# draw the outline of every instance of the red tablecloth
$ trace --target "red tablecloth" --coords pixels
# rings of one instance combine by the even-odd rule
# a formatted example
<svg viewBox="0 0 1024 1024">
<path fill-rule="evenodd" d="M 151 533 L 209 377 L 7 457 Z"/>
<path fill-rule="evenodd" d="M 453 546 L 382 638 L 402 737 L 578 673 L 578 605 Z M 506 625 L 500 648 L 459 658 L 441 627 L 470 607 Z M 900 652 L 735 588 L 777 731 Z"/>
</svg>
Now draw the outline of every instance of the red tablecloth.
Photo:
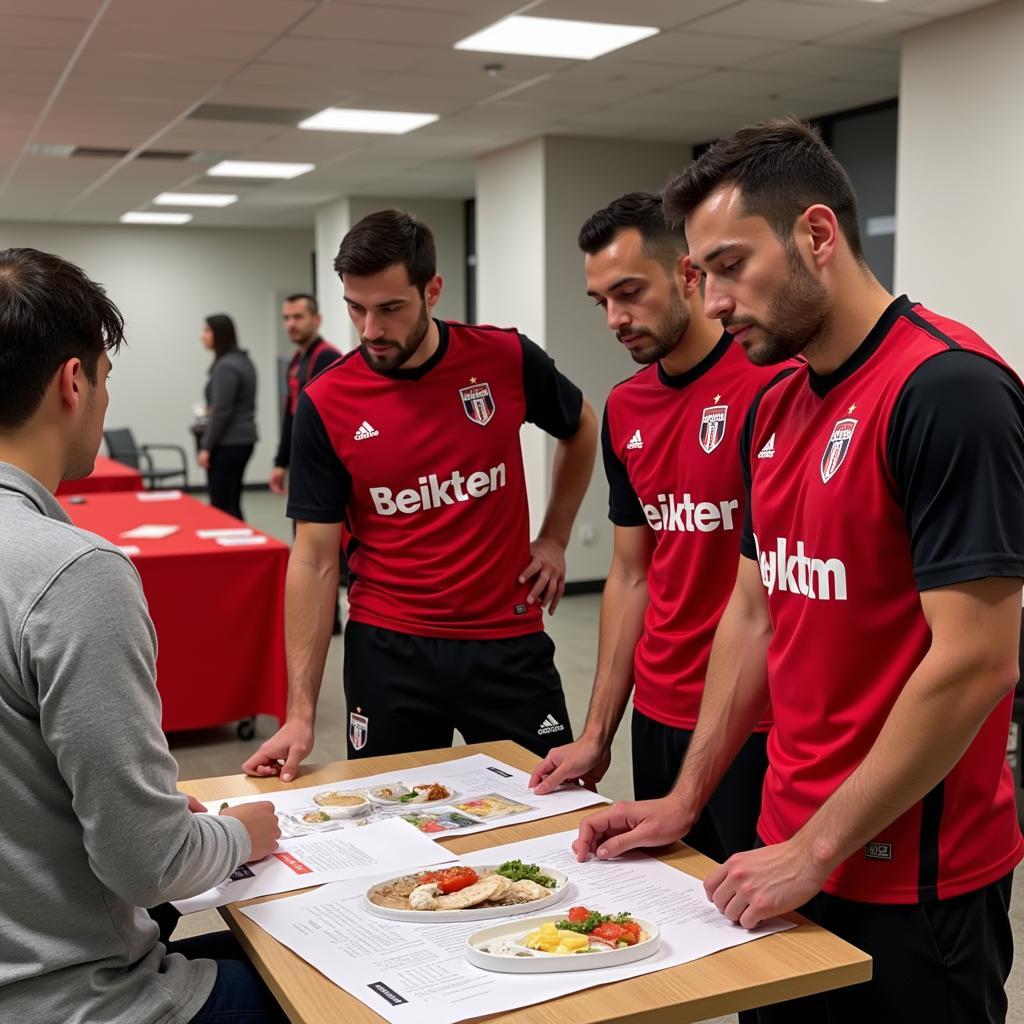
<svg viewBox="0 0 1024 1024">
<path fill-rule="evenodd" d="M 60 496 L 101 492 L 140 491 L 143 487 L 141 474 L 137 470 L 101 455 L 97 455 L 93 472 L 87 477 L 79 480 L 61 482 L 56 493 Z"/>
<path fill-rule="evenodd" d="M 284 583 L 289 547 L 271 538 L 259 546 L 225 547 L 213 539 L 199 539 L 197 529 L 241 528 L 244 524 L 186 495 L 171 501 L 140 501 L 138 493 L 87 494 L 82 504 L 63 497 L 59 500 L 74 523 L 123 547 L 136 545 L 140 552 L 130 556 L 139 571 L 158 639 L 157 685 L 163 702 L 163 728 L 168 731 L 202 728 L 262 713 L 284 719 L 287 691 L 283 629 Z M 121 533 L 145 524 L 178 525 L 179 531 L 162 539 L 127 539 Z"/>
</svg>

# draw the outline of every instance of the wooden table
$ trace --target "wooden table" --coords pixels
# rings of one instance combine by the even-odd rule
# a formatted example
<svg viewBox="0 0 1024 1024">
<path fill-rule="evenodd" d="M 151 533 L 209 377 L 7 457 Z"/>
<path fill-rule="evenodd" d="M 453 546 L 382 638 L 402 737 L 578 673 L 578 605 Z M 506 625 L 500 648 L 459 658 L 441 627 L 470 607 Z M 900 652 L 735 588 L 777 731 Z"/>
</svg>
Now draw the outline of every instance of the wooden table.
<svg viewBox="0 0 1024 1024">
<path fill-rule="evenodd" d="M 613 1021 L 625 1024 L 681 1024 L 866 981 L 871 977 L 871 957 L 797 914 L 798 927 L 673 968 L 485 1018 L 503 1024 L 593 1024 Z M 238 907 L 283 897 L 277 896 L 229 905 L 220 911 L 294 1024 L 380 1024 L 382 1018 L 330 981 L 240 913 Z M 479 751 L 530 772 L 537 758 L 515 743 L 506 741 L 324 765 L 304 771 L 296 784 L 305 786 L 352 780 L 378 772 L 426 765 Z M 458 854 L 567 830 L 595 808 L 439 842 Z M 180 789 L 203 800 L 268 792 L 289 788 L 278 781 L 231 776 L 180 783 Z M 680 843 L 659 854 L 661 860 L 693 876 L 703 879 L 714 862 Z"/>
</svg>

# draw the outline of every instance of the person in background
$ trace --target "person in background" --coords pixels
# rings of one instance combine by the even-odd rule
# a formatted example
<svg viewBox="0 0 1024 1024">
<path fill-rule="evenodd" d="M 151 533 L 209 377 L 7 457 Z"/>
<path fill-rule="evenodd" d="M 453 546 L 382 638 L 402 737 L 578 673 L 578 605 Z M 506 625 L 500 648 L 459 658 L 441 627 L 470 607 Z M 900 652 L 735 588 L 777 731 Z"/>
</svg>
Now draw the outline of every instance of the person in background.
<svg viewBox="0 0 1024 1024">
<path fill-rule="evenodd" d="M 199 1024 L 243 1020 L 250 1024 L 284 1024 L 286 1018 L 229 931 L 164 944 L 155 917 L 167 918 L 167 901 L 189 898 L 219 883 L 246 861 L 261 859 L 275 848 L 279 831 L 272 803 L 263 800 L 211 814 L 176 790 L 178 770 L 161 729 L 160 702 L 156 687 L 156 639 L 138 574 L 129 559 L 114 545 L 73 525 L 53 495 L 61 481 L 82 479 L 92 471 L 107 407 L 110 358 L 124 340 L 121 314 L 100 286 L 62 258 L 32 249 L 0 250 L 0 605 L 0 747 L 9 761 L 0 802 L 0 1021 L 33 1024 L 79 1021 L 94 1024 Z"/>
<path fill-rule="evenodd" d="M 207 407 L 206 427 L 199 444 L 198 464 L 207 471 L 210 505 L 242 520 L 241 495 L 244 472 L 258 438 L 255 420 L 257 377 L 255 366 L 245 350 L 239 349 L 234 322 L 228 315 L 215 314 L 206 318 L 202 334 L 202 345 L 215 353 L 205 391 Z"/>
<path fill-rule="evenodd" d="M 297 350 L 289 364 L 287 372 L 288 391 L 283 409 L 280 439 L 269 481 L 270 490 L 277 495 L 286 495 L 287 472 L 290 461 L 292 427 L 300 393 L 312 378 L 331 365 L 342 354 L 319 335 L 322 320 L 316 298 L 303 292 L 287 296 L 282 306 L 282 320 L 285 331 Z"/>
</svg>

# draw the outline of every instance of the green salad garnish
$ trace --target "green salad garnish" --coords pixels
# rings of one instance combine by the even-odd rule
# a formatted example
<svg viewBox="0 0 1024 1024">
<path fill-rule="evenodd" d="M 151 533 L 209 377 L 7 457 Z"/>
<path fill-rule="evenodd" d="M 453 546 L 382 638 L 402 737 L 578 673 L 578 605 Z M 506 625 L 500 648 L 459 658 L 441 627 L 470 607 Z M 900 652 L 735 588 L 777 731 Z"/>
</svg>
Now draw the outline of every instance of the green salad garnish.
<svg viewBox="0 0 1024 1024">
<path fill-rule="evenodd" d="M 534 864 L 525 864 L 520 860 L 516 859 L 505 862 L 498 867 L 495 873 L 508 878 L 514 882 L 525 879 L 533 881 L 547 888 L 555 888 L 557 883 L 552 877 L 542 874 L 538 865 Z"/>
<path fill-rule="evenodd" d="M 623 924 L 633 919 L 629 913 L 622 913 L 611 915 L 606 915 L 592 910 L 585 919 L 575 922 L 565 919 L 556 922 L 555 927 L 560 930 L 572 931 L 582 934 L 589 934 L 601 924 L 609 922 L 619 924 Z"/>
</svg>

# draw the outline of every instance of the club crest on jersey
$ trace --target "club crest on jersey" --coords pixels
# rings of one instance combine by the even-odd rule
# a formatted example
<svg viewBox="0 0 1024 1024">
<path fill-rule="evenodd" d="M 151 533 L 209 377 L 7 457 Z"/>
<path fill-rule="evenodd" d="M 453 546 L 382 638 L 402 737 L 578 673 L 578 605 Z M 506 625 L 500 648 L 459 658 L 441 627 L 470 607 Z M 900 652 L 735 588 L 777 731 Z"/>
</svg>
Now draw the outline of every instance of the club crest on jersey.
<svg viewBox="0 0 1024 1024">
<path fill-rule="evenodd" d="M 491 420 L 495 411 L 495 405 L 489 384 L 483 383 L 461 388 L 459 392 L 466 415 L 473 422 L 483 426 Z"/>
<path fill-rule="evenodd" d="M 368 720 L 367 716 L 351 711 L 349 726 L 349 738 L 354 750 L 358 751 L 365 747 L 368 736 Z"/>
<path fill-rule="evenodd" d="M 851 418 L 844 418 L 835 423 L 821 460 L 820 469 L 822 481 L 827 484 L 839 469 L 846 457 L 858 420 Z"/>
<path fill-rule="evenodd" d="M 710 454 L 721 444 L 725 435 L 728 405 L 716 405 L 709 407 L 705 407 L 702 414 L 699 435 L 700 445 L 705 452 Z"/>
</svg>

